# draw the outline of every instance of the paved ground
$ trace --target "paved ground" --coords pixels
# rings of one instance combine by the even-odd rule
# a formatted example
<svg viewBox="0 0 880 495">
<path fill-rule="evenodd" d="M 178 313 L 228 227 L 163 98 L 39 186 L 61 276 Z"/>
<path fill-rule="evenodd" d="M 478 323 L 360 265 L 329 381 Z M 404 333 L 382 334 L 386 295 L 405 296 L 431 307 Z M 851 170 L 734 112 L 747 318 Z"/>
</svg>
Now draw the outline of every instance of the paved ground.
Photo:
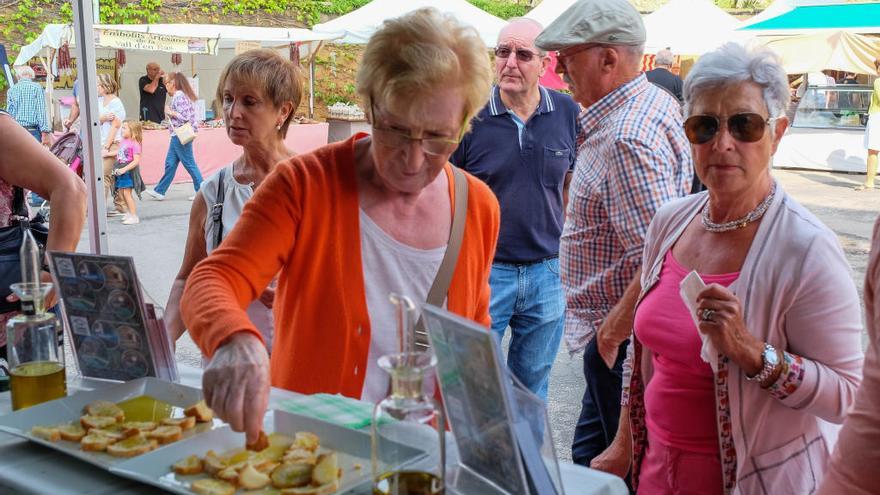
<svg viewBox="0 0 880 495">
<path fill-rule="evenodd" d="M 133 256 L 145 291 L 163 306 L 182 259 L 189 212 L 192 203 L 185 198 L 193 193 L 190 185 L 176 185 L 170 190 L 166 200 L 161 202 L 146 200 L 139 204 L 141 224 L 133 226 L 121 226 L 119 219 L 109 219 L 110 245 L 111 254 Z M 861 293 L 873 222 L 880 211 L 880 190 L 858 193 L 851 189 L 862 180 L 864 176 L 803 171 L 774 171 L 775 175 L 786 190 L 807 207 L 837 233 L 853 268 L 856 285 Z M 558 457 L 570 460 L 570 444 L 580 407 L 580 401 L 584 388 L 580 356 L 572 357 L 562 348 L 554 365 L 549 394 L 549 412 Z M 200 361 L 199 352 L 187 336 L 178 342 L 177 353 L 178 361 L 197 366 Z M 88 250 L 87 233 L 84 233 L 79 250 Z"/>
</svg>

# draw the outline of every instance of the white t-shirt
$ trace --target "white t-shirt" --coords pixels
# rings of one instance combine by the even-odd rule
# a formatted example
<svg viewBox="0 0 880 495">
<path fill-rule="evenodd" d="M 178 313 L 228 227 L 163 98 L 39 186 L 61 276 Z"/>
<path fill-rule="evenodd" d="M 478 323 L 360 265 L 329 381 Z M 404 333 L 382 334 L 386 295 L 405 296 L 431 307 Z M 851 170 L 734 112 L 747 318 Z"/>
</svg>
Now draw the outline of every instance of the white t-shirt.
<svg viewBox="0 0 880 495">
<path fill-rule="evenodd" d="M 105 97 L 98 97 L 99 109 L 99 114 L 103 114 L 111 112 L 122 121 L 126 120 L 126 112 L 123 104 L 120 98 L 116 97 L 106 106 L 104 104 Z M 106 143 L 106 139 L 112 126 L 112 121 L 101 122 L 101 141 L 102 145 Z M 119 142 L 121 139 L 121 130 L 117 130 L 114 142 Z"/>
<path fill-rule="evenodd" d="M 222 214 L 223 238 L 227 237 L 239 218 L 246 202 L 253 196 L 253 187 L 249 184 L 241 184 L 236 181 L 233 174 L 233 165 L 231 164 L 225 167 L 224 186 L 224 198 Z M 205 241 L 206 251 L 209 255 L 213 251 L 216 233 L 215 224 L 211 214 L 217 199 L 217 189 L 219 181 L 219 171 L 213 174 L 201 184 L 200 190 L 206 203 L 208 213 L 205 222 Z M 273 339 L 274 317 L 271 309 L 267 307 L 259 300 L 254 300 L 247 309 L 247 313 L 251 321 L 261 333 L 267 345 L 267 349 L 271 352 Z"/>
<path fill-rule="evenodd" d="M 447 246 L 426 250 L 417 249 L 395 240 L 380 228 L 364 211 L 360 209 L 360 235 L 367 307 L 370 321 L 371 337 L 367 367 L 361 400 L 377 403 L 385 398 L 389 392 L 390 377 L 387 372 L 378 366 L 377 361 L 383 355 L 399 352 L 399 340 L 397 336 L 395 309 L 388 297 L 391 292 L 410 297 L 416 303 L 425 301 L 442 261 Z M 426 393 L 431 394 L 434 381 L 432 375 L 426 378 Z"/>
</svg>

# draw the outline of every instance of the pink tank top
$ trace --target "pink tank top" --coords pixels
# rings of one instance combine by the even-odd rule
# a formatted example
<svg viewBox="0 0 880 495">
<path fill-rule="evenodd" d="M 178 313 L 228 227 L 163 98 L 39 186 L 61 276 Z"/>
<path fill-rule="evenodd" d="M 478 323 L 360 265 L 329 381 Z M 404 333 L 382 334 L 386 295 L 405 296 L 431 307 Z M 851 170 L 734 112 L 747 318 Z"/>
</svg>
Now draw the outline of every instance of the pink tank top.
<svg viewBox="0 0 880 495">
<path fill-rule="evenodd" d="M 710 366 L 700 358 L 701 341 L 695 324 L 679 293 L 679 284 L 689 272 L 675 260 L 670 249 L 666 256 L 659 280 L 639 304 L 634 321 L 634 331 L 641 343 L 652 351 L 653 374 L 645 393 L 646 418 L 647 426 L 653 437 L 669 446 L 690 452 L 711 453 L 718 452 L 714 376 Z M 699 274 L 706 284 L 715 283 L 728 286 L 738 277 L 739 272 L 719 275 Z"/>
</svg>

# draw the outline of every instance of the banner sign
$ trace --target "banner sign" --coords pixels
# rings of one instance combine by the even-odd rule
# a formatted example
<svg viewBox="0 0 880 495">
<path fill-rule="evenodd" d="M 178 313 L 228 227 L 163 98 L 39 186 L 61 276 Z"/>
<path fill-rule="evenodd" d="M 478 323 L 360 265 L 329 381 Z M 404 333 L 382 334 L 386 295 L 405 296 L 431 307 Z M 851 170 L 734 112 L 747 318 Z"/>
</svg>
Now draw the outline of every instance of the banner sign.
<svg viewBox="0 0 880 495">
<path fill-rule="evenodd" d="M 253 41 L 237 41 L 234 50 L 235 56 L 245 52 L 261 48 L 261 43 Z"/>
<path fill-rule="evenodd" d="M 160 51 L 174 53 L 204 54 L 217 55 L 218 39 L 200 38 L 119 30 L 95 28 L 95 44 L 102 47 L 138 50 Z"/>
</svg>

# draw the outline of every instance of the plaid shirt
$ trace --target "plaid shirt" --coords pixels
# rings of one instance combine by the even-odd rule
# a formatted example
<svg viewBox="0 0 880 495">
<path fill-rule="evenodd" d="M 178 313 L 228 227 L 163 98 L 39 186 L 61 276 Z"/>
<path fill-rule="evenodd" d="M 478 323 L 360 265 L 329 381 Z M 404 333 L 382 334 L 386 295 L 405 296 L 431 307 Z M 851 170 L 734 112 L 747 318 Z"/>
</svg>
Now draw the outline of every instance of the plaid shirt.
<svg viewBox="0 0 880 495">
<path fill-rule="evenodd" d="M 640 266 L 645 235 L 653 215 L 666 201 L 689 194 L 693 170 L 689 144 L 684 133 L 680 105 L 665 91 L 649 83 L 643 74 L 635 79 L 616 89 L 588 108 L 579 117 L 583 133 L 569 195 L 568 209 L 560 247 L 560 274 L 566 297 L 565 339 L 570 351 L 577 352 L 584 349 L 612 307 L 618 302 Z"/>
<path fill-rule="evenodd" d="M 50 133 L 51 129 L 46 114 L 45 94 L 42 86 L 28 79 L 22 79 L 7 92 L 7 109 L 9 113 L 18 123 L 24 127 L 38 128 L 41 132 Z"/>
</svg>

